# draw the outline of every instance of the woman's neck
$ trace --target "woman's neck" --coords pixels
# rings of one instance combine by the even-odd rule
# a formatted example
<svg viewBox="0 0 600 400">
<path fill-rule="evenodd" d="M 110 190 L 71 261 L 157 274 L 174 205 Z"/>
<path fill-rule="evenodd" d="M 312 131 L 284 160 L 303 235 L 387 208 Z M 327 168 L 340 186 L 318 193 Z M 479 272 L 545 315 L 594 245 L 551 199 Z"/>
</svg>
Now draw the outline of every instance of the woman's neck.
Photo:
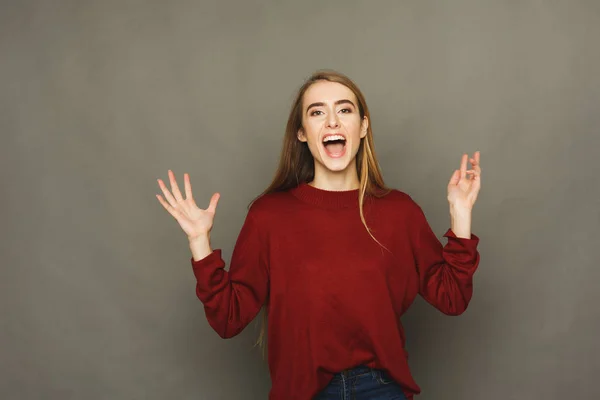
<svg viewBox="0 0 600 400">
<path fill-rule="evenodd" d="M 316 163 L 315 168 L 315 172 L 314 179 L 308 184 L 311 186 L 319 189 L 333 191 L 345 191 L 358 189 L 360 185 L 355 165 L 352 162 L 345 170 L 337 172 L 330 171 L 323 166 Z"/>
</svg>

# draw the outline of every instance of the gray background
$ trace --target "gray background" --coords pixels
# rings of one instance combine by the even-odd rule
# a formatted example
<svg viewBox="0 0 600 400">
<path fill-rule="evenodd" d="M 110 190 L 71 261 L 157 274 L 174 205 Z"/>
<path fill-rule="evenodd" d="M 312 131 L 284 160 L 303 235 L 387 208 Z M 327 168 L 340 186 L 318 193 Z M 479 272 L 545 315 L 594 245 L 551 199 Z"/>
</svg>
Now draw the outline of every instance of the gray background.
<svg viewBox="0 0 600 400">
<path fill-rule="evenodd" d="M 0 6 L 0 124 L 1 140 L 0 399 L 265 399 L 270 385 L 267 369 L 253 343 L 258 330 L 254 323 L 240 337 L 223 341 L 209 328 L 196 295 L 185 235 L 155 199 L 158 179 L 171 167 L 180 179 L 189 171 L 197 198 L 204 207 L 215 190 L 222 194 L 212 241 L 229 258 L 249 201 L 267 186 L 275 169 L 290 102 L 301 81 L 317 68 L 335 68 L 349 75 L 363 89 L 371 108 L 377 150 L 388 184 L 412 195 L 425 211 L 432 227 L 441 236 L 449 225 L 445 186 L 462 153 L 482 150 L 483 186 L 474 214 L 473 231 L 481 237 L 481 263 L 470 308 L 462 317 L 444 317 L 420 299 L 405 317 L 411 366 L 426 399 L 600 399 L 600 311 L 598 237 L 600 194 L 598 161 L 600 114 L 600 1 L 300 1 L 287 4 L 277 1 L 1 1 Z"/>
</svg>

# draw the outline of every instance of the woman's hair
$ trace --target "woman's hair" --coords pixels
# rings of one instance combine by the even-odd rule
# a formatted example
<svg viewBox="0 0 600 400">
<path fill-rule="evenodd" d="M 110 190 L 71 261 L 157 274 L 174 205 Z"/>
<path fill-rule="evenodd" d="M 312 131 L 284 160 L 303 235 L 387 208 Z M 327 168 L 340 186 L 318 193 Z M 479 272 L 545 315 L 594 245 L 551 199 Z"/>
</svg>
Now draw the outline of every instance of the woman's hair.
<svg viewBox="0 0 600 400">
<path fill-rule="evenodd" d="M 257 199 L 266 194 L 288 190 L 297 186 L 301 183 L 310 183 L 314 178 L 314 159 L 306 143 L 299 140 L 297 134 L 302 127 L 303 103 L 305 92 L 315 83 L 321 81 L 335 82 L 344 85 L 354 93 L 357 99 L 361 122 L 368 117 L 367 135 L 362 139 L 356 156 L 356 164 L 359 181 L 359 211 L 361 220 L 370 236 L 378 243 L 367 225 L 363 211 L 364 201 L 366 196 L 382 197 L 391 190 L 385 186 L 381 171 L 375 153 L 370 113 L 363 94 L 353 81 L 341 73 L 331 70 L 319 70 L 312 74 L 299 89 L 292 105 L 288 119 L 278 168 L 271 183 Z M 263 310 L 263 324 L 257 343 L 264 347 L 267 312 Z"/>
</svg>

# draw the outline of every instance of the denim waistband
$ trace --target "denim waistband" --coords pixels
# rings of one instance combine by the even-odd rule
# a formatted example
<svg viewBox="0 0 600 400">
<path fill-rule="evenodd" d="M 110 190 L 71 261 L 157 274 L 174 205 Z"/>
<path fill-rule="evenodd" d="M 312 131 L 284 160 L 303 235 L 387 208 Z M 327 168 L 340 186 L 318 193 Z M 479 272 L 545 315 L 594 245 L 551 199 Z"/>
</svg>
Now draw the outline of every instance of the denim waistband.
<svg viewBox="0 0 600 400">
<path fill-rule="evenodd" d="M 341 375 L 345 377 L 345 378 L 356 377 L 354 376 L 364 375 L 368 373 L 372 373 L 374 371 L 372 368 L 362 365 L 353 368 L 347 369 L 340 372 L 339 375 Z"/>
</svg>

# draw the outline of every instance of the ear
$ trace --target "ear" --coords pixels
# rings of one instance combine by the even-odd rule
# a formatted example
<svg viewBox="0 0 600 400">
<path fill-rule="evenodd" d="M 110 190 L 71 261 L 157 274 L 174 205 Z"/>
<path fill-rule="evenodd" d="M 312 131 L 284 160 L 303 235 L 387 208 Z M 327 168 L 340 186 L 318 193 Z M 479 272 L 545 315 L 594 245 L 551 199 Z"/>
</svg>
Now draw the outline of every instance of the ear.
<svg viewBox="0 0 600 400">
<path fill-rule="evenodd" d="M 369 121 L 367 117 L 365 116 L 361 124 L 361 128 L 360 137 L 361 139 L 365 137 L 367 134 L 369 125 Z"/>
<path fill-rule="evenodd" d="M 297 137 L 299 141 L 303 142 L 307 142 L 307 139 L 303 128 L 302 127 L 298 130 L 297 135 Z"/>
</svg>

